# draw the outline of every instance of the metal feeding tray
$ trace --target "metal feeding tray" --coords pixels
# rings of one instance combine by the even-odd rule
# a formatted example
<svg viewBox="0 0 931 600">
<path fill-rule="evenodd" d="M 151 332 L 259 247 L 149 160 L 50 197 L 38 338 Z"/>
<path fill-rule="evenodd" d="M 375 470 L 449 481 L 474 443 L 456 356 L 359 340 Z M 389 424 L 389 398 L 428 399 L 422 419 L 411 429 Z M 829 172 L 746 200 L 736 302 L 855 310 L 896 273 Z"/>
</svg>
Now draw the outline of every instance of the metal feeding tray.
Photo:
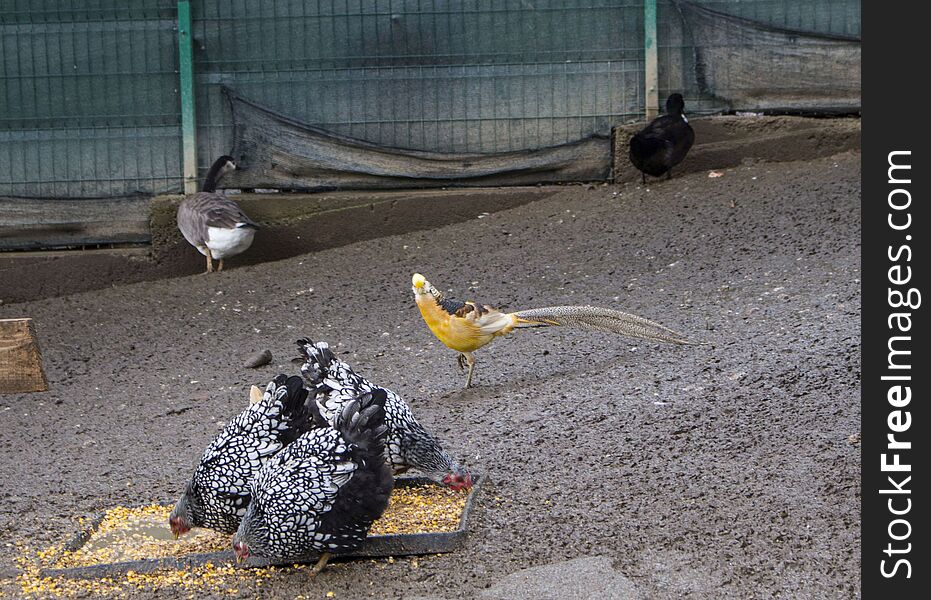
<svg viewBox="0 0 931 600">
<path fill-rule="evenodd" d="M 473 475 L 473 484 L 461 513 L 457 530 L 440 532 L 370 535 L 358 549 L 350 553 L 341 553 L 333 558 L 367 558 L 445 553 L 456 551 L 462 546 L 467 534 L 468 519 L 475 503 L 475 499 L 487 478 L 483 475 Z M 211 563 L 218 566 L 237 564 L 231 549 L 217 552 L 185 554 L 179 556 L 105 563 L 84 566 L 61 568 L 45 568 L 40 571 L 41 577 L 65 577 L 79 579 L 96 579 L 124 574 L 128 572 L 145 573 L 163 569 L 179 569 Z M 104 513 L 95 517 L 84 530 L 77 533 L 62 549 L 62 554 L 79 550 L 91 540 L 104 518 Z M 299 561 L 279 561 L 251 558 L 239 565 L 246 568 L 255 567 L 290 565 L 297 563 L 315 563 L 319 556 L 309 556 Z M 432 480 L 422 477 L 401 477 L 396 479 L 395 488 L 433 484 Z"/>
</svg>

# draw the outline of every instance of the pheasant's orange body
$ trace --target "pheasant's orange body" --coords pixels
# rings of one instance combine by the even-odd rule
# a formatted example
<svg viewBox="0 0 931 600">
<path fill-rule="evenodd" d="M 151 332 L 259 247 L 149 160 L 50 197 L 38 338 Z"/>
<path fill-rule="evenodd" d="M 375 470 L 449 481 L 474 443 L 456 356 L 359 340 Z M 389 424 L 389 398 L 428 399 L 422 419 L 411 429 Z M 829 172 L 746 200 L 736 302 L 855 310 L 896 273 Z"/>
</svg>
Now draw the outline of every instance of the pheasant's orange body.
<svg viewBox="0 0 931 600">
<path fill-rule="evenodd" d="M 494 337 L 509 333 L 515 327 L 509 316 L 501 313 L 491 314 L 486 306 L 480 315 L 474 303 L 468 302 L 464 304 L 473 308 L 462 316 L 449 312 L 444 308 L 430 295 L 422 295 L 415 297 L 418 307 L 425 322 L 436 337 L 448 347 L 461 353 L 471 352 L 491 342 Z M 495 323 L 495 328 L 487 327 L 491 321 Z"/>
</svg>

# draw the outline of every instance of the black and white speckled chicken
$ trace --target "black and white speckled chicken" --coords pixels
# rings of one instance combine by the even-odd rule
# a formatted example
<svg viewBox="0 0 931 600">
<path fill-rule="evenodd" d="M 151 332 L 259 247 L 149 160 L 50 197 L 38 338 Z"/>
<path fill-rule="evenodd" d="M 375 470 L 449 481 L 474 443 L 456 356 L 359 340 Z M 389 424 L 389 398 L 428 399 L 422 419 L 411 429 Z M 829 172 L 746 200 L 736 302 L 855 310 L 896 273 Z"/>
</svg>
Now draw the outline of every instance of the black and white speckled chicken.
<svg viewBox="0 0 931 600">
<path fill-rule="evenodd" d="M 313 403 L 306 402 L 308 394 L 301 377 L 278 375 L 267 387 L 262 399 L 231 419 L 206 449 L 197 468 L 169 517 L 169 525 L 176 538 L 194 527 L 203 527 L 229 533 L 236 531 L 250 501 L 249 483 L 266 461 L 305 432 L 314 427 Z"/>
<path fill-rule="evenodd" d="M 351 551 L 363 542 L 372 524 L 386 510 L 393 485 L 393 476 L 384 458 L 384 447 L 387 430 L 384 407 L 386 396 L 383 390 L 374 390 L 346 403 L 336 416 L 333 427 L 320 427 L 305 433 L 268 461 L 254 478 L 250 487 L 252 500 L 233 538 L 233 548 L 238 561 L 253 556 L 272 560 L 299 561 L 321 554 L 312 576 L 322 569 L 331 553 Z"/>
<path fill-rule="evenodd" d="M 386 459 L 396 474 L 403 473 L 411 467 L 435 481 L 456 490 L 472 488 L 472 477 L 468 470 L 462 467 L 443 449 L 438 440 L 434 437 L 417 421 L 408 405 L 394 392 L 373 384 L 354 372 L 350 366 L 336 358 L 326 342 L 315 343 L 307 339 L 297 341 L 303 363 L 301 370 L 306 380 L 311 384 L 317 407 L 323 416 L 332 424 L 342 407 L 358 395 L 375 390 L 383 390 L 388 397 L 385 406 L 388 435 L 385 446 Z"/>
</svg>

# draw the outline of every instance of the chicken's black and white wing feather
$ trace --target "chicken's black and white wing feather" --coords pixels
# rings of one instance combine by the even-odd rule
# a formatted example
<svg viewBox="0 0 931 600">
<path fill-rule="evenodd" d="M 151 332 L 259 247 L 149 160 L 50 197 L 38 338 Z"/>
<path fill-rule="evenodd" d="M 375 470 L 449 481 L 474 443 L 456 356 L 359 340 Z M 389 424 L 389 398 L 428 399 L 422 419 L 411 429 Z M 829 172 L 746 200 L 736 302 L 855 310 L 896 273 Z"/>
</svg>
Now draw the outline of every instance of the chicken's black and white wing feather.
<svg viewBox="0 0 931 600">
<path fill-rule="evenodd" d="M 384 394 L 375 392 L 350 402 L 336 419 L 336 428 L 322 427 L 306 433 L 266 463 L 251 484 L 252 501 L 234 538 L 235 542 L 245 543 L 256 556 L 285 560 L 298 560 L 324 552 L 338 553 L 354 549 L 361 544 L 373 522 L 385 511 L 393 485 L 393 477 L 383 458 L 383 446 L 386 429 L 384 422 Z"/>
<path fill-rule="evenodd" d="M 312 413 L 301 378 L 279 375 L 268 385 L 261 401 L 250 406 L 228 422 L 203 453 L 201 460 L 172 514 L 184 516 L 189 527 L 204 527 L 228 533 L 235 532 L 250 501 L 250 482 L 265 462 L 313 426 Z"/>
<path fill-rule="evenodd" d="M 389 389 L 375 385 L 356 373 L 348 364 L 336 358 L 326 342 L 315 343 L 308 339 L 302 339 L 297 342 L 302 361 L 301 372 L 312 387 L 313 398 L 322 416 L 332 424 L 342 408 L 360 394 L 381 391 L 386 395 L 385 409 L 388 432 L 385 445 L 386 460 L 397 475 L 413 467 L 427 476 L 441 483 L 457 485 L 466 482 L 471 486 L 471 476 L 442 447 L 439 441 L 418 422 L 408 404 L 396 393 Z"/>
<path fill-rule="evenodd" d="M 325 517 L 334 507 L 341 489 L 347 486 L 359 466 L 351 460 L 349 446 L 334 429 L 319 429 L 306 434 L 266 465 L 254 480 L 252 509 L 247 512 L 263 515 L 265 545 L 252 544 L 258 554 L 288 560 L 309 556 L 317 552 L 329 551 L 333 552 L 353 546 L 354 537 L 336 536 L 321 529 Z M 366 529 L 359 532 L 363 540 Z"/>
</svg>

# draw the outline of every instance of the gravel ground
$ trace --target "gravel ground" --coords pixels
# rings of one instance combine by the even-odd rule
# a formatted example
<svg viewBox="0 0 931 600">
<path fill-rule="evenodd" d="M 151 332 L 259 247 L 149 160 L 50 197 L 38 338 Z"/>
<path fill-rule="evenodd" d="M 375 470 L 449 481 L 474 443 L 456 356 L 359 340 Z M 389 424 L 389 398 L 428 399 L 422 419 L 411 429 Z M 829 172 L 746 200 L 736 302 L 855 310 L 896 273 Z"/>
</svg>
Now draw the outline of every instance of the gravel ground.
<svg viewBox="0 0 931 600">
<path fill-rule="evenodd" d="M 283 597 L 474 597 L 519 570 L 582 557 L 604 557 L 647 598 L 856 597 L 859 586 L 860 451 L 852 435 L 860 430 L 859 378 L 860 290 L 859 153 L 847 153 L 807 162 L 747 164 L 712 179 L 701 173 L 649 184 L 562 188 L 548 199 L 435 230 L 379 239 L 226 272 L 131 284 L 71 296 L 0 306 L 0 317 L 31 316 L 36 320 L 52 392 L 0 398 L 1 543 L 8 545 L 0 564 L 6 594 L 17 596 L 15 557 L 23 548 L 43 548 L 73 533 L 77 517 L 118 504 L 173 499 L 217 427 L 245 404 L 249 385 L 292 370 L 292 341 L 303 335 L 328 341 L 367 377 L 399 392 L 457 456 L 494 480 L 480 500 L 466 548 L 457 554 L 407 559 L 336 563 L 311 582 L 303 569 L 237 581 L 237 596 Z M 439 288 L 511 309 L 560 304 L 602 304 L 647 316 L 710 344 L 677 348 L 567 330 L 521 332 L 477 352 L 476 388 L 466 391 L 453 354 L 432 337 L 411 301 L 410 274 L 420 270 Z M 248 356 L 268 347 L 276 360 L 257 371 L 241 367 Z M 187 598 L 186 589 L 138 591 L 140 597 Z M 201 590 L 195 598 L 223 592 Z"/>
</svg>

